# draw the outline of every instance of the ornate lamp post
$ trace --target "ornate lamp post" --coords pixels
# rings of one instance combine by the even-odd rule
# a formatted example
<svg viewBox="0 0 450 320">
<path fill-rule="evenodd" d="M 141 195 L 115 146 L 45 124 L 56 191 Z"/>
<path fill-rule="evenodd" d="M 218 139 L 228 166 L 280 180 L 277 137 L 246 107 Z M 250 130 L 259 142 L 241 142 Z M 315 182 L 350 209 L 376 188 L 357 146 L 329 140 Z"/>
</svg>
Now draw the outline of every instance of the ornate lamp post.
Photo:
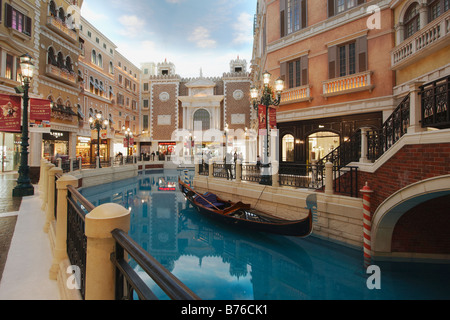
<svg viewBox="0 0 450 320">
<path fill-rule="evenodd" d="M 101 169 L 100 154 L 100 131 L 106 129 L 108 125 L 108 120 L 103 120 L 102 117 L 102 113 L 97 113 L 95 119 L 91 116 L 89 120 L 91 130 L 97 130 L 97 155 L 99 158 L 99 166 Z"/>
<path fill-rule="evenodd" d="M 270 83 L 271 74 L 266 71 L 263 75 L 264 88 L 260 99 L 258 100 L 259 93 L 257 88 L 253 86 L 250 90 L 250 93 L 253 104 L 255 110 L 258 110 L 260 104 L 261 105 L 265 106 L 266 110 L 265 124 L 266 132 L 266 138 L 264 142 L 263 148 L 262 159 L 262 173 L 261 180 L 260 184 L 265 185 L 272 185 L 272 178 L 270 174 L 270 167 L 269 130 L 270 132 L 269 123 L 269 108 L 271 105 L 275 106 L 279 106 L 281 102 L 281 94 L 284 89 L 284 81 L 280 78 L 275 81 L 275 85 L 276 99 L 273 95 L 272 87 L 269 85 Z"/>
<path fill-rule="evenodd" d="M 131 128 L 125 129 L 125 126 L 123 126 L 122 129 L 124 132 L 125 137 L 127 141 L 127 156 L 131 156 L 131 149 L 130 144 L 132 137 L 133 139 L 133 134 L 130 129 Z"/>
<path fill-rule="evenodd" d="M 19 177 L 17 181 L 17 185 L 13 190 L 13 197 L 22 197 L 34 195 L 34 189 L 29 175 L 30 171 L 28 164 L 29 133 L 28 128 L 28 110 L 29 98 L 28 93 L 33 75 L 34 67 L 31 56 L 27 54 L 20 57 L 21 77 L 22 82 L 23 96 L 22 128 L 22 143 L 21 158 L 19 170 Z"/>
</svg>

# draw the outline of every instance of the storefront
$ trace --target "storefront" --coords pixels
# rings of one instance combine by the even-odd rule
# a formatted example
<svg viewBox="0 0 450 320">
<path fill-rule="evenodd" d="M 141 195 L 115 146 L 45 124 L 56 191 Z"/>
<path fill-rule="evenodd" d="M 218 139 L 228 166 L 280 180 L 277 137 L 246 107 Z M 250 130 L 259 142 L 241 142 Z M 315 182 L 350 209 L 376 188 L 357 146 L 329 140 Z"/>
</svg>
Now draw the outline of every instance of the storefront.
<svg viewBox="0 0 450 320">
<path fill-rule="evenodd" d="M 100 139 L 100 161 L 108 161 L 110 156 L 110 140 L 108 139 Z M 91 155 L 91 163 L 95 163 L 95 158 L 97 154 L 98 145 L 98 141 L 99 140 L 95 139 L 91 140 L 90 151 L 93 156 L 93 158 Z"/>
<path fill-rule="evenodd" d="M 354 135 L 357 134 L 359 129 L 363 127 L 370 127 L 374 129 L 381 129 L 382 121 L 382 112 L 370 113 L 337 117 L 324 118 L 284 123 L 278 123 L 280 144 L 280 157 L 281 163 L 286 163 L 309 164 L 315 161 L 322 159 Z"/>
<path fill-rule="evenodd" d="M 51 133 L 43 133 L 43 158 L 44 158 L 50 161 L 54 161 L 59 157 L 63 159 L 68 158 L 69 150 L 69 132 L 65 132 L 52 130 Z"/>
<path fill-rule="evenodd" d="M 20 157 L 21 135 L 12 133 L 1 133 L 1 151 L 0 149 L 1 156 L 1 160 L 2 172 L 17 171 L 19 167 L 20 163 Z"/>
<path fill-rule="evenodd" d="M 76 153 L 77 157 L 81 157 L 83 163 L 90 163 L 91 161 L 91 139 L 90 137 L 86 137 L 78 136 L 77 138 Z"/>
<path fill-rule="evenodd" d="M 176 143 L 174 142 L 159 142 L 158 146 L 158 150 L 159 160 L 165 160 L 166 158 L 166 156 L 170 156 L 174 154 L 175 152 Z"/>
</svg>

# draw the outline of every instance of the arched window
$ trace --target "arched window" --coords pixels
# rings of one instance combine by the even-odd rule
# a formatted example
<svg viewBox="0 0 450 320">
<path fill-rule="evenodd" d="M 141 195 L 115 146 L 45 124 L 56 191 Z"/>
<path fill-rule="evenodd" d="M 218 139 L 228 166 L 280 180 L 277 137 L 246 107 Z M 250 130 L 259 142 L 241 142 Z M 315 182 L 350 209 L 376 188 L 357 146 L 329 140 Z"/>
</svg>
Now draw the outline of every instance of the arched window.
<svg viewBox="0 0 450 320">
<path fill-rule="evenodd" d="M 102 55 L 100 53 L 98 56 L 97 63 L 98 61 L 98 66 L 101 67 L 103 67 Z"/>
<path fill-rule="evenodd" d="M 67 56 L 65 62 L 65 67 L 70 73 L 72 70 L 72 62 L 70 56 Z"/>
<path fill-rule="evenodd" d="M 60 20 L 61 18 L 61 21 L 65 22 L 65 13 L 63 8 L 62 7 L 59 9 L 58 16 Z"/>
<path fill-rule="evenodd" d="M 194 119 L 194 128 L 196 128 L 196 122 L 201 122 L 202 124 L 202 130 L 209 130 L 210 128 L 210 116 L 209 112 L 203 109 L 199 109 L 201 110 L 197 110 L 194 114 L 193 121 Z"/>
<path fill-rule="evenodd" d="M 50 65 L 56 66 L 57 64 L 56 58 L 55 56 L 55 52 L 53 48 L 51 46 L 48 50 L 48 59 L 47 63 Z"/>
<path fill-rule="evenodd" d="M 114 72 L 114 68 L 113 63 L 114 62 L 110 61 L 109 66 L 109 71 L 112 75 Z"/>
<path fill-rule="evenodd" d="M 56 5 L 54 1 L 50 1 L 49 6 L 49 11 L 51 16 L 56 17 L 57 15 Z"/>
<path fill-rule="evenodd" d="M 93 93 L 94 93 L 95 89 L 94 90 L 94 85 L 95 83 L 93 78 L 91 75 L 90 80 L 90 92 Z"/>
<path fill-rule="evenodd" d="M 292 134 L 288 134 L 283 137 L 282 142 L 282 161 L 285 162 L 294 162 L 294 145 L 295 141 L 294 136 L 290 135 Z"/>
<path fill-rule="evenodd" d="M 415 33 L 420 29 L 420 22 L 419 7 L 420 7 L 418 3 L 414 3 L 410 5 L 405 14 L 404 21 L 404 29 L 405 33 L 404 38 L 406 39 L 413 35 Z"/>
<path fill-rule="evenodd" d="M 97 63 L 97 55 L 95 50 L 92 50 L 91 58 L 91 62 L 96 65 Z"/>
<path fill-rule="evenodd" d="M 63 55 L 60 51 L 57 56 L 57 65 L 60 69 L 64 68 L 65 62 Z"/>
</svg>

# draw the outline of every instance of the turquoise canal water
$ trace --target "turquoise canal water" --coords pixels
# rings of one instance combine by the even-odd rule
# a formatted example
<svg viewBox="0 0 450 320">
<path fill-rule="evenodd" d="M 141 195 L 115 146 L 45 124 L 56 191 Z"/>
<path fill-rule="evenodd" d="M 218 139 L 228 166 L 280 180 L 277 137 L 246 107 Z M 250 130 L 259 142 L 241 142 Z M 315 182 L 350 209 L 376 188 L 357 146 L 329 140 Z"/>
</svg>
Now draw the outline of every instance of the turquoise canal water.
<svg viewBox="0 0 450 320">
<path fill-rule="evenodd" d="M 363 251 L 353 249 L 312 237 L 301 239 L 266 234 L 231 228 L 202 217 L 190 206 L 177 188 L 178 174 L 183 175 L 183 171 L 170 170 L 143 174 L 133 179 L 124 180 L 99 187 L 82 189 L 82 193 L 95 205 L 112 202 L 131 208 L 131 225 L 130 236 L 192 290 L 203 300 L 304 300 L 403 299 L 450 299 L 449 265 L 392 263 L 377 263 L 379 273 L 367 274 L 363 266 Z M 167 298 L 137 265 L 130 263 L 161 300 Z"/>
</svg>

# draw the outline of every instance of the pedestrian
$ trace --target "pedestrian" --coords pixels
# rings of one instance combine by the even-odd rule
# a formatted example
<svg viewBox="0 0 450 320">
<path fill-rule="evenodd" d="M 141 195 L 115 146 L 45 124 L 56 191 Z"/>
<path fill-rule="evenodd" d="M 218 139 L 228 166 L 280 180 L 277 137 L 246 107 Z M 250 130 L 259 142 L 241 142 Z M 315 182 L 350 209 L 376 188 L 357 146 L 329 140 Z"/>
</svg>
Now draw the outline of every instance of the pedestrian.
<svg viewBox="0 0 450 320">
<path fill-rule="evenodd" d="M 226 172 L 227 176 L 227 180 L 231 180 L 233 179 L 232 164 L 232 154 L 229 152 L 227 152 L 225 157 L 224 159 Z"/>
</svg>

